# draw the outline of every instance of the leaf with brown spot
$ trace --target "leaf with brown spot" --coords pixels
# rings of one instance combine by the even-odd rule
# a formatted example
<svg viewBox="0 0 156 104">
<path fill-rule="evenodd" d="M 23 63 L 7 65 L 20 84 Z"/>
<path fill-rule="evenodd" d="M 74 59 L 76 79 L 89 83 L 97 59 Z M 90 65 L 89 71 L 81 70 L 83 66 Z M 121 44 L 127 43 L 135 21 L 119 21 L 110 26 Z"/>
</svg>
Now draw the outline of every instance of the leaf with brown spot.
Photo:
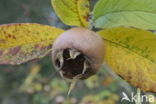
<svg viewBox="0 0 156 104">
<path fill-rule="evenodd" d="M 124 79 L 133 85 L 140 88 L 145 91 L 149 91 L 156 92 L 156 36 L 154 33 L 147 31 L 133 28 L 119 27 L 118 28 L 106 29 L 99 32 L 97 33 L 101 35 L 105 42 L 105 60 L 106 62 L 113 70 L 115 72 Z"/>
<path fill-rule="evenodd" d="M 57 36 L 63 32 L 63 30 L 57 28 L 44 25 L 29 23 L 22 23 L 20 24 L 12 24 L 0 25 L 0 64 L 15 64 L 13 65 L 19 64 L 32 60 L 41 58 L 46 55 L 51 51 L 51 47 L 54 40 Z"/>
</svg>

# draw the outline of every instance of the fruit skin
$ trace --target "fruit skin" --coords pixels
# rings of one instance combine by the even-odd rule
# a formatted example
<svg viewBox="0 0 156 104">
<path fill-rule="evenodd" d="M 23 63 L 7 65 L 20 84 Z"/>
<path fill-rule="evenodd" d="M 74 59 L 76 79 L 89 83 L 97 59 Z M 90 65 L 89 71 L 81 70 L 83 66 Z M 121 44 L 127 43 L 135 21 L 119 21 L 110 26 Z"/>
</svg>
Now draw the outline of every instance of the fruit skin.
<svg viewBox="0 0 156 104">
<path fill-rule="evenodd" d="M 94 32 L 84 28 L 79 27 L 77 28 L 73 28 L 61 34 L 55 41 L 52 48 L 52 60 L 54 65 L 56 69 L 59 69 L 56 65 L 57 54 L 60 52 L 63 52 L 63 50 L 68 49 L 74 49 L 76 50 L 87 57 L 89 64 L 91 68 L 89 69 L 90 73 L 87 73 L 91 75 L 81 76 L 83 77 L 79 79 L 85 79 L 92 75 L 90 74 L 95 74 L 100 68 L 103 62 L 104 56 L 104 44 L 102 38 Z M 69 78 L 67 79 L 71 79 L 73 78 Z M 71 69 L 72 71 L 72 66 Z"/>
</svg>

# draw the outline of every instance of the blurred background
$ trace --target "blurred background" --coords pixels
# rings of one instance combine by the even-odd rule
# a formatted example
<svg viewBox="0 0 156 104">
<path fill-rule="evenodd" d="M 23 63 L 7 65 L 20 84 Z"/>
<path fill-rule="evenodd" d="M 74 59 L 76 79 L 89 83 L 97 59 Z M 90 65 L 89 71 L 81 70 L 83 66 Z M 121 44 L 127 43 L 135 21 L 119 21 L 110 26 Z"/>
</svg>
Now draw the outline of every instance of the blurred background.
<svg viewBox="0 0 156 104">
<path fill-rule="evenodd" d="M 125 92 L 130 96 L 131 92 L 136 93 L 136 89 L 117 76 L 105 65 L 103 65 L 103 68 L 94 76 L 85 81 L 79 81 L 76 87 L 72 92 L 69 99 L 67 101 L 67 94 L 69 87 L 69 83 L 66 83 L 57 73 L 51 80 L 50 78 L 52 74 L 53 74 L 55 70 L 51 62 L 50 55 L 38 61 L 34 62 L 30 62 L 18 66 L 0 65 L 0 104 L 133 104 L 126 101 L 121 102 L 121 98 L 123 97 L 122 93 Z M 50 0 L 0 0 L 0 24 L 16 23 L 27 22 L 44 24 L 66 29 L 71 28 L 65 25 L 58 19 L 51 6 Z M 92 0 L 92 5 L 94 5 L 97 0 Z M 143 103 L 146 104 L 150 104 L 150 103 Z M 143 91 L 142 94 L 145 94 Z M 156 104 L 156 103 L 151 103 L 152 104 Z"/>
</svg>

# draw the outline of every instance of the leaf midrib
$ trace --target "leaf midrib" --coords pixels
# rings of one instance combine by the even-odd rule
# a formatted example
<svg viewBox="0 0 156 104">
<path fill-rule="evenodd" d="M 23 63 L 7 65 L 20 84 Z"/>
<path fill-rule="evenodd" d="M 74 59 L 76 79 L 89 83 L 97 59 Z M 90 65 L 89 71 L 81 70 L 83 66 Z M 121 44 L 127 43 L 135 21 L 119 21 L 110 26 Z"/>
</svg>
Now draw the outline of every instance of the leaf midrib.
<svg viewBox="0 0 156 104">
<path fill-rule="evenodd" d="M 34 42 L 34 41 L 27 43 L 20 44 L 15 46 L 14 45 L 10 45 L 9 47 L 4 48 L 0 48 L 1 51 L 1 49 L 5 49 L 14 48 L 20 46 L 24 46 L 34 44 L 46 42 L 51 42 L 51 45 L 53 40 L 52 38 L 51 40 L 47 40 L 37 41 Z M 50 44 L 49 43 L 49 45 L 50 45 Z"/>
<path fill-rule="evenodd" d="M 131 12 L 132 13 L 137 12 L 135 13 L 139 12 L 151 14 L 155 14 L 156 16 L 156 13 L 155 12 L 151 12 L 138 10 L 122 10 L 118 11 L 114 11 L 106 12 L 105 14 L 98 16 L 96 16 L 98 17 L 93 20 L 96 20 L 101 17 L 112 14 L 118 14 L 122 12 Z"/>
<path fill-rule="evenodd" d="M 151 63 L 156 64 L 156 62 L 154 62 L 151 60 L 142 55 L 136 51 L 132 50 L 131 49 L 126 47 L 123 45 L 112 41 L 104 38 L 105 37 L 102 37 L 104 41 L 106 41 L 110 43 L 112 43 L 116 45 L 126 49 L 133 53 L 134 53 L 150 61 Z"/>
</svg>

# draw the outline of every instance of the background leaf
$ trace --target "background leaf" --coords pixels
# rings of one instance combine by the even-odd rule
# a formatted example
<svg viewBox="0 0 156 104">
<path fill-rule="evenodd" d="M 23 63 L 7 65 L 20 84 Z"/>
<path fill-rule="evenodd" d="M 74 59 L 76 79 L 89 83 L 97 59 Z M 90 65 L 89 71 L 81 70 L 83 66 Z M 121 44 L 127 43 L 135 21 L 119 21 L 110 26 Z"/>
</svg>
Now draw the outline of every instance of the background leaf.
<svg viewBox="0 0 156 104">
<path fill-rule="evenodd" d="M 1 25 L 0 28 L 0 64 L 20 64 L 31 60 L 40 58 L 48 54 L 51 50 L 51 46 L 53 41 L 59 34 L 63 32 L 63 30 L 48 26 L 37 24 L 28 23 L 25 23 L 21 24 L 15 24 Z"/>
<path fill-rule="evenodd" d="M 132 28 L 119 27 L 119 28 L 108 29 L 98 32 L 103 38 L 105 41 L 105 48 L 106 46 L 105 53 L 105 60 L 108 65 L 120 76 L 124 79 L 131 83 L 133 85 L 140 88 L 145 91 L 151 91 L 156 92 L 156 46 L 155 48 L 156 40 L 156 35 L 151 32 L 146 31 Z"/>
<path fill-rule="evenodd" d="M 137 27 L 143 29 L 155 30 L 156 28 L 156 1 L 154 0 L 99 0 L 99 1 L 96 5 L 93 11 L 94 18 L 93 19 L 95 27 L 104 28 L 108 28 L 122 26 L 130 26 Z"/>
<path fill-rule="evenodd" d="M 51 0 L 52 4 L 53 7 L 58 16 L 62 21 L 63 22 L 68 25 L 77 26 L 81 26 L 86 27 L 88 26 L 89 10 L 89 0 Z"/>
</svg>

